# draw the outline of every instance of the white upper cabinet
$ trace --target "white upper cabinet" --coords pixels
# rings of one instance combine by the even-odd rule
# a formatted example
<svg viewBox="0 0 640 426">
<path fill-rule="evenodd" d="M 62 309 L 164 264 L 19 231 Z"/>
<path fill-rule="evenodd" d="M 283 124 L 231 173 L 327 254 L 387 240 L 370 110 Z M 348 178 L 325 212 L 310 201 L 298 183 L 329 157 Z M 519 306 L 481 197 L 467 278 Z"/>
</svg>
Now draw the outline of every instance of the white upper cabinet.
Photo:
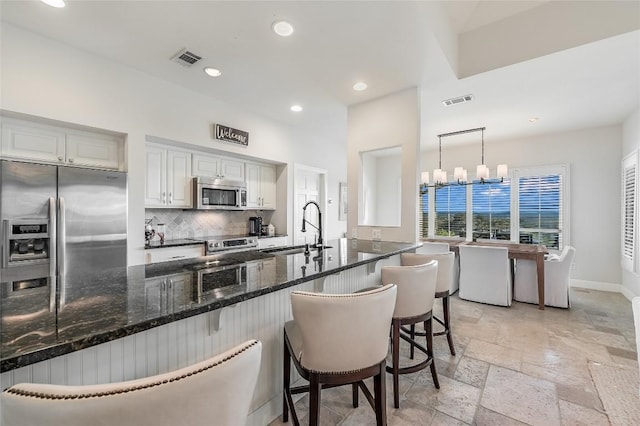
<svg viewBox="0 0 640 426">
<path fill-rule="evenodd" d="M 121 170 L 123 163 L 123 141 L 120 137 L 53 126 L 22 120 L 2 117 L 2 157 L 28 161 L 80 166 L 105 169 Z"/>
<path fill-rule="evenodd" d="M 249 208 L 264 209 L 268 210 L 276 208 L 276 171 L 275 166 L 264 164 L 250 163 L 246 163 L 247 206 Z"/>
<path fill-rule="evenodd" d="M 169 149 L 159 145 L 147 144 L 145 156 L 146 177 L 145 186 L 145 207 L 158 208 L 192 208 L 191 163 L 191 154 L 187 151 Z"/>
<path fill-rule="evenodd" d="M 243 161 L 227 158 L 201 154 L 193 154 L 193 176 L 203 176 L 215 178 L 222 178 L 230 180 L 234 180 L 245 181 L 245 166 Z"/>
<path fill-rule="evenodd" d="M 117 138 L 106 135 L 92 134 L 84 132 L 74 132 L 67 133 L 66 146 L 66 154 L 67 162 L 71 164 L 95 167 L 115 169 L 119 169 L 119 152 L 122 146 L 121 141 Z"/>
<path fill-rule="evenodd" d="M 220 164 L 221 174 L 223 178 L 231 180 L 244 181 L 245 179 L 245 164 L 244 162 L 231 159 L 222 158 Z"/>
</svg>

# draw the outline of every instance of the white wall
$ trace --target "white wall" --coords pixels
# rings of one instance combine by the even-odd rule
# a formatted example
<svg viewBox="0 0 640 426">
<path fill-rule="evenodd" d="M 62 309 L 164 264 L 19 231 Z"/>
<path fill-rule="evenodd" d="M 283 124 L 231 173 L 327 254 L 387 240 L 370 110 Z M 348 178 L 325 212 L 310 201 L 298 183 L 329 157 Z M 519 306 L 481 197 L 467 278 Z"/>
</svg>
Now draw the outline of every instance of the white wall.
<svg viewBox="0 0 640 426">
<path fill-rule="evenodd" d="M 571 245 L 576 247 L 575 269 L 572 273 L 572 279 L 619 285 L 621 281 L 620 262 L 620 163 L 622 156 L 622 126 L 611 126 L 559 133 L 501 142 L 491 142 L 489 130 L 485 135 L 485 161 L 495 177 L 496 164 L 507 163 L 509 167 L 521 167 L 570 163 L 571 205 L 570 225 Z M 481 148 L 479 144 L 448 147 L 443 144 L 442 165 L 450 174 L 455 166 L 465 167 L 475 177 L 475 167 L 480 161 Z M 430 171 L 438 167 L 438 151 L 436 149 L 422 153 L 422 169 Z"/>
<path fill-rule="evenodd" d="M 357 238 L 371 239 L 373 229 L 381 229 L 381 240 L 412 242 L 416 240 L 417 228 L 417 206 L 420 115 L 420 103 L 419 92 L 415 87 L 403 91 L 349 107 L 347 135 L 348 145 L 348 164 L 349 206 L 357 206 L 362 186 L 362 167 L 359 152 L 401 146 L 402 151 L 402 210 L 401 227 L 358 226 L 358 208 L 349 208 L 347 221 L 348 235 L 352 235 L 352 229 L 357 227 Z"/>
<path fill-rule="evenodd" d="M 210 147 L 233 153 L 289 164 L 295 162 L 328 170 L 328 197 L 337 201 L 329 205 L 325 215 L 327 223 L 326 238 L 336 238 L 346 231 L 346 223 L 338 221 L 338 198 L 339 182 L 346 180 L 346 138 L 331 139 L 269 120 L 105 59 L 3 23 L 1 30 L 1 109 L 120 132 L 127 134 L 126 154 L 129 174 L 129 232 L 128 255 L 130 265 L 143 263 L 144 175 L 144 143 L 146 134 L 187 143 L 206 149 Z M 250 132 L 250 142 L 247 148 L 214 141 L 211 137 L 212 123 L 221 123 Z M 292 234 L 292 202 L 289 196 L 285 214 L 288 219 L 288 233 Z M 289 172 L 286 184 L 289 194 L 293 187 Z M 284 186 L 278 180 L 278 189 Z"/>
<path fill-rule="evenodd" d="M 638 109 L 626 119 L 623 125 L 623 135 L 622 158 L 634 150 L 640 150 L 640 109 Z M 636 246 L 636 268 L 635 272 L 629 271 L 622 269 L 622 279 L 623 291 L 626 293 L 627 297 L 640 296 L 640 245 L 637 241 Z M 636 216 L 637 220 L 636 223 L 640 223 L 640 211 Z M 636 238 L 640 233 L 636 227 Z"/>
</svg>

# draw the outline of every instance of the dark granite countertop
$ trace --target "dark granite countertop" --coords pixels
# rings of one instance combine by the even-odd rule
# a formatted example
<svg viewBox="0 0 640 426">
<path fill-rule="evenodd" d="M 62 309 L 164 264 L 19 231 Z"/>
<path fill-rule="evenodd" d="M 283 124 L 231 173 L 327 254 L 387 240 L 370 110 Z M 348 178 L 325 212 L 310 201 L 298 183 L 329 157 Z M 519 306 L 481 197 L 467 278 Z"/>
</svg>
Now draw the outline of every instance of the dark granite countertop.
<svg viewBox="0 0 640 426">
<path fill-rule="evenodd" d="M 301 250 L 263 252 L 255 250 L 116 269 L 94 276 L 77 276 L 51 277 L 40 286 L 22 289 L 21 283 L 1 283 L 0 373 L 123 337 L 178 320 L 210 311 L 384 258 L 413 249 L 421 244 L 340 239 L 327 242 L 330 247 L 319 252 L 314 249 L 307 258 Z M 179 292 L 174 288 L 169 296 L 155 298 L 149 296 L 157 293 L 169 279 L 180 284 Z M 259 267 L 269 274 L 235 274 L 235 268 Z M 247 276 L 247 282 L 236 282 L 238 276 Z"/>
<path fill-rule="evenodd" d="M 193 245 L 203 245 L 206 240 L 194 238 L 190 239 L 188 238 L 186 239 L 176 239 L 166 240 L 162 243 L 159 241 L 153 241 L 149 244 L 145 245 L 145 249 L 150 249 L 167 248 L 184 246 Z"/>
</svg>

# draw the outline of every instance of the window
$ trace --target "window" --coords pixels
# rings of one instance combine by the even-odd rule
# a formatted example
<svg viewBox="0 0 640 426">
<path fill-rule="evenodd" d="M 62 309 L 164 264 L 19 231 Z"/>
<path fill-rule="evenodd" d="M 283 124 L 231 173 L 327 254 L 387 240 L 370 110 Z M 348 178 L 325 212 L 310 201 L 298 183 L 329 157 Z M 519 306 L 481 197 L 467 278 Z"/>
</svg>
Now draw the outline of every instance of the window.
<svg viewBox="0 0 640 426">
<path fill-rule="evenodd" d="M 546 167 L 527 169 L 519 169 L 514 172 L 515 177 L 512 189 L 515 193 L 514 198 L 517 202 L 517 209 L 513 209 L 511 218 L 512 222 L 512 232 L 516 232 L 519 243 L 542 244 L 553 250 L 562 250 L 565 244 L 568 244 L 568 200 L 565 196 L 568 186 L 568 166 L 550 166 Z"/>
<path fill-rule="evenodd" d="M 435 236 L 453 236 L 466 237 L 466 186 L 462 185 L 454 185 L 435 189 Z"/>
<path fill-rule="evenodd" d="M 474 239 L 479 238 L 490 238 L 502 240 L 510 240 L 510 185 L 510 180 L 506 179 L 502 182 L 490 183 L 481 184 L 478 180 L 472 186 L 472 205 L 473 235 Z"/>
<path fill-rule="evenodd" d="M 420 238 L 428 238 L 428 217 L 429 207 L 428 198 L 429 194 L 428 189 L 420 193 L 419 198 L 418 207 L 419 205 L 418 229 Z"/>
<path fill-rule="evenodd" d="M 636 150 L 623 159 L 622 166 L 622 236 L 622 266 L 626 269 L 630 271 L 634 270 L 636 239 L 636 224 L 638 173 L 638 151 Z"/>
</svg>

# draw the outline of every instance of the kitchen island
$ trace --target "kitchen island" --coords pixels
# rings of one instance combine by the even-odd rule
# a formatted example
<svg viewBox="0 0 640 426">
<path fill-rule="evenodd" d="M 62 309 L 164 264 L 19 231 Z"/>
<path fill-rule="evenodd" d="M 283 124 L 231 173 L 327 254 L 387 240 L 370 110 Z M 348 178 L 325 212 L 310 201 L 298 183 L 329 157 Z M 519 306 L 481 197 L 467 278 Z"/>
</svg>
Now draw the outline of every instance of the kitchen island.
<svg viewBox="0 0 640 426">
<path fill-rule="evenodd" d="M 399 254 L 416 248 L 419 244 L 340 239 L 328 242 L 329 248 L 311 251 L 306 256 L 302 247 L 285 250 L 248 251 L 118 269 L 95 276 L 65 276 L 33 288 L 21 288 L 20 283 L 2 284 L 2 389 L 18 382 L 41 382 L 65 384 L 91 384 L 133 379 L 176 369 L 221 352 L 249 338 L 263 340 L 263 360 L 252 410 L 256 423 L 263 423 L 277 412 L 281 390 L 282 324 L 291 318 L 290 293 L 295 290 L 347 293 L 379 283 L 379 268 L 385 264 L 399 264 Z"/>
</svg>

